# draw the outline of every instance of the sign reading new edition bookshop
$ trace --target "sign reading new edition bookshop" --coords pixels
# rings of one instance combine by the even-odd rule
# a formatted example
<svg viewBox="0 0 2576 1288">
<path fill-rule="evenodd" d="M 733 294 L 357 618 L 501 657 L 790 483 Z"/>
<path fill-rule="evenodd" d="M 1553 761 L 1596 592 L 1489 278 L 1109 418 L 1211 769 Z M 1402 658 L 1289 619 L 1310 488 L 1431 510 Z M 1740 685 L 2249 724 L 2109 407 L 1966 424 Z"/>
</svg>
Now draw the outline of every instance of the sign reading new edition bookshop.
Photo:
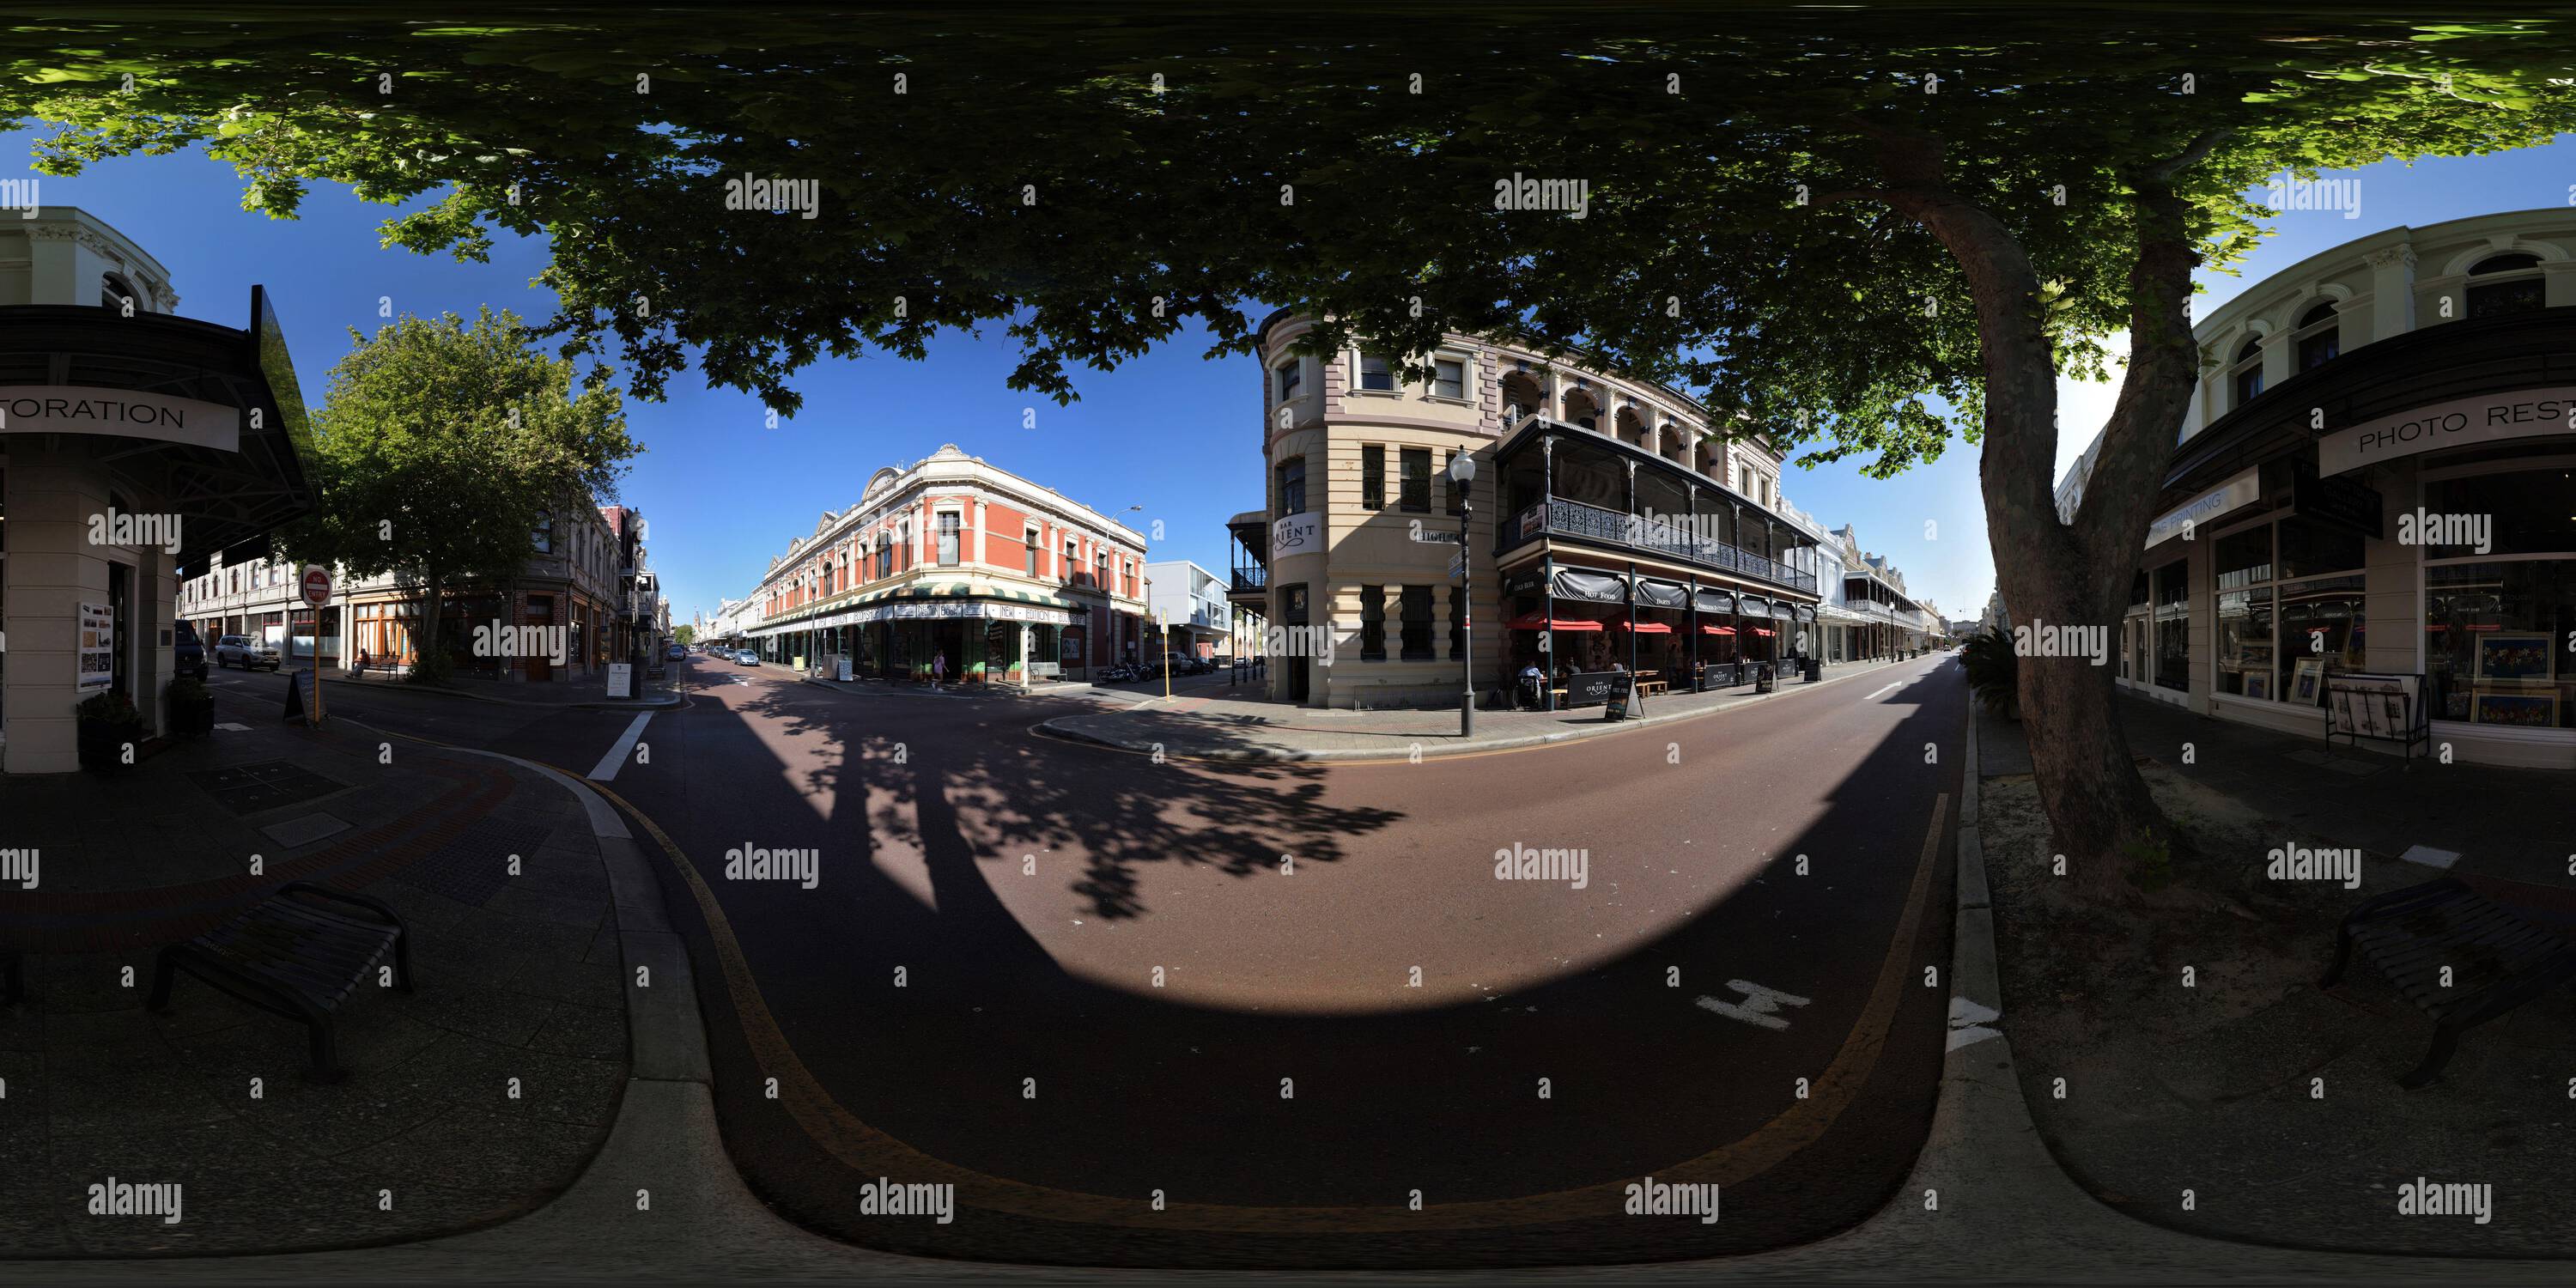
<svg viewBox="0 0 2576 1288">
<path fill-rule="evenodd" d="M 2434 404 L 2357 425 L 2318 439 L 2319 473 L 2329 477 L 2383 461 L 2446 448 L 2531 437 L 2576 433 L 2569 416 L 2576 411 L 2576 391 L 2542 388 L 2483 395 Z"/>
</svg>

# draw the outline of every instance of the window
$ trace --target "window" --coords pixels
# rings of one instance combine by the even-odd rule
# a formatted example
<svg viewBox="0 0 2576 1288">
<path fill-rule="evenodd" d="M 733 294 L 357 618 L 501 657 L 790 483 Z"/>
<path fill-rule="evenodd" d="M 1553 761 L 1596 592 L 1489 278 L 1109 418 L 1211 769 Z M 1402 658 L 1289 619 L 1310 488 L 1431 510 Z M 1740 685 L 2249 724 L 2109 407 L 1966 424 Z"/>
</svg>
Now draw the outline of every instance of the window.
<svg viewBox="0 0 2576 1288">
<path fill-rule="evenodd" d="M 2298 346 L 2299 369 L 2303 371 L 2319 366 L 2339 355 L 2339 326 L 2334 320 L 2337 316 L 2335 303 L 2328 299 L 2310 309 L 2301 319 Z"/>
<path fill-rule="evenodd" d="M 1065 540 L 1062 565 L 1069 580 L 1079 573 L 1078 547 L 1076 538 L 1069 537 Z"/>
<path fill-rule="evenodd" d="M 540 516 L 532 533 L 532 541 L 535 552 L 539 554 L 551 554 L 553 549 L 553 535 L 554 517 L 550 512 Z"/>
<path fill-rule="evenodd" d="M 1281 462 L 1278 468 L 1279 513 L 1283 516 L 1298 514 L 1306 511 L 1305 462 L 1301 456 Z"/>
<path fill-rule="evenodd" d="M 880 534 L 879 543 L 876 553 L 877 561 L 877 577 L 891 576 L 893 569 L 893 553 L 891 545 L 886 540 L 884 534 Z"/>
<path fill-rule="evenodd" d="M 940 566 L 956 566 L 961 560 L 961 515 L 955 512 L 941 512 L 936 517 L 936 557 Z"/>
<path fill-rule="evenodd" d="M 2265 524 L 2219 538 L 2214 547 L 2216 586 L 2221 592 L 2272 581 L 2271 524 Z"/>
<path fill-rule="evenodd" d="M 2287 518 L 2279 523 L 2280 575 L 2284 578 L 2301 578 L 2327 573 L 2356 572 L 2364 566 L 2365 538 L 2348 530 L 2298 518 Z"/>
<path fill-rule="evenodd" d="M 1024 543 L 1026 554 L 1026 574 L 1032 578 L 1038 577 L 1040 571 L 1041 537 L 1039 529 L 1031 527 L 1024 532 Z"/>
<path fill-rule="evenodd" d="M 908 521 L 898 527 L 897 536 L 897 569 L 910 568 L 913 557 L 913 541 Z"/>
<path fill-rule="evenodd" d="M 2217 596 L 2217 692 L 2259 698 L 2280 696 L 2273 687 L 2276 671 L 2273 637 L 2273 589 L 2265 587 L 2222 592 Z"/>
<path fill-rule="evenodd" d="M 1359 588 L 1361 601 L 1361 657 L 1363 661 L 1385 661 L 1385 613 L 1384 588 L 1380 585 L 1363 585 Z"/>
<path fill-rule="evenodd" d="M 1434 361 L 1433 394 L 1438 397 L 1457 399 L 1462 399 L 1466 396 L 1464 382 L 1464 363 L 1460 360 L 1443 358 Z"/>
<path fill-rule="evenodd" d="M 103 275 L 101 285 L 102 294 L 101 303 L 102 307 L 122 312 L 136 301 L 138 296 L 134 287 L 119 274 L 111 272 Z"/>
<path fill-rule="evenodd" d="M 2154 683 L 2161 687 L 2187 692 L 2189 688 L 2189 608 L 2187 560 L 2178 560 L 2153 571 L 2155 603 L 2153 613 L 2154 655 Z"/>
<path fill-rule="evenodd" d="M 1428 513 L 1430 509 L 1430 450 L 1426 448 L 1402 448 L 1400 454 L 1401 478 L 1401 509 L 1408 513 Z"/>
<path fill-rule="evenodd" d="M 1277 399 L 1281 404 L 1292 401 L 1299 396 L 1302 379 L 1302 364 L 1300 359 L 1293 356 L 1275 368 Z"/>
<path fill-rule="evenodd" d="M 1466 633 L 1468 602 L 1466 587 L 1453 584 L 1448 588 L 1449 608 L 1449 656 L 1453 659 L 1464 659 L 1466 655 Z"/>
<path fill-rule="evenodd" d="M 1393 371 L 1386 359 L 1363 354 L 1359 360 L 1359 388 L 1368 391 L 1392 392 L 1395 388 Z"/>
<path fill-rule="evenodd" d="M 1106 551 L 1097 551 L 1094 560 L 1094 585 L 1105 593 L 1110 590 L 1110 557 Z"/>
<path fill-rule="evenodd" d="M 1428 585 L 1409 585 L 1401 588 L 1402 622 L 1401 656 L 1403 660 L 1428 660 L 1434 657 L 1432 638 L 1432 587 Z"/>
<path fill-rule="evenodd" d="M 1384 447 L 1376 444 L 1362 446 L 1362 507 L 1370 509 L 1382 509 L 1385 504 L 1385 472 Z"/>
<path fill-rule="evenodd" d="M 2264 388 L 2262 365 L 2262 342 L 2260 337 L 2249 337 L 2236 354 L 2236 366 L 2232 375 L 2235 405 L 2241 406 L 2258 396 Z"/>
<path fill-rule="evenodd" d="M 2525 729 L 2576 729 L 2576 651 L 2567 646 L 2576 635 L 2576 558 L 2439 563 L 2426 568 L 2426 653 L 2431 717 Z"/>
<path fill-rule="evenodd" d="M 2502 274 L 2503 279 L 2472 283 L 2468 289 L 2468 317 L 2475 318 L 2539 310 L 2544 306 L 2544 288 L 2537 256 L 2526 253 L 2509 253 L 2489 257 L 2470 269 L 2470 277 L 2495 277 Z"/>
<path fill-rule="evenodd" d="M 2576 470 L 2559 466 L 2514 470 L 2427 482 L 2423 509 L 2435 515 L 2466 516 L 2479 522 L 2469 531 L 2435 531 L 2426 557 L 2433 559 L 2576 552 Z"/>
</svg>

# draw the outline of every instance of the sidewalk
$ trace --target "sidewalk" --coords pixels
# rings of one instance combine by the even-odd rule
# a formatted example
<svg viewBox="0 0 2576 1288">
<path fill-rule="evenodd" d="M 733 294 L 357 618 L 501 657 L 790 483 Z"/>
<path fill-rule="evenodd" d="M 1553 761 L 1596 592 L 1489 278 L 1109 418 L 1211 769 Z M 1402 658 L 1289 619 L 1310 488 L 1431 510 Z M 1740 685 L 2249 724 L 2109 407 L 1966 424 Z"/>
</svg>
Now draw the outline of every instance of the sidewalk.
<svg viewBox="0 0 2576 1288">
<path fill-rule="evenodd" d="M 2058 1161 L 2099 1200 L 2145 1221 L 2222 1239 L 2361 1252 L 2576 1257 L 2576 1203 L 2563 1190 L 2567 1070 L 2576 1057 L 2576 1005 L 2565 990 L 2546 994 L 2469 1032 L 2437 1082 L 2409 1093 L 2394 1081 L 2426 1054 L 2434 1024 L 2361 955 L 2335 989 L 2318 989 L 2342 914 L 2369 896 L 2434 879 L 2444 869 L 2402 857 L 2413 847 L 2528 922 L 2576 936 L 2576 894 L 2565 868 L 2576 774 L 2394 758 L 2195 715 L 2164 703 L 2128 697 L 2116 709 L 2157 800 L 2198 851 L 2172 860 L 2173 885 L 2132 907 L 2098 907 L 2070 897 L 2049 872 L 2050 846 L 2019 725 L 1981 713 L 1977 729 L 2004 1001 L 2029 1109 Z M 2489 1219 L 2400 1216 L 2396 1187 L 2418 1179 L 2492 1186 Z M 2348 880 L 2277 879 L 2270 856 L 2289 847 L 2360 852 Z"/>
<path fill-rule="evenodd" d="M 0 1010 L 0 1158 L 0 1257 L 120 1256 L 291 1250 L 424 1238 L 533 1211 L 568 1185 L 605 1141 L 629 1069 L 618 938 L 601 847 L 576 799 L 535 769 L 378 735 L 341 719 L 313 732 L 277 721 L 269 704 L 231 701 L 218 710 L 222 728 L 116 773 L 0 778 L 0 845 L 39 852 L 36 886 L 0 885 L 0 945 L 27 952 L 27 1002 Z M 206 930 L 291 880 L 308 880 L 377 897 L 407 921 L 416 991 L 408 995 L 364 982 L 337 1016 L 342 1084 L 309 1083 L 305 1026 L 237 1003 L 191 975 L 177 977 L 167 1016 L 145 1011 L 157 948 Z M 86 1211 L 88 1187 L 111 1179 L 181 1185 L 183 1220 L 94 1217 Z"/>
<path fill-rule="evenodd" d="M 604 680 L 571 680 L 540 682 L 508 682 L 480 676 L 454 675 L 437 684 L 415 684 L 407 679 L 377 670 L 361 674 L 335 669 L 324 675 L 325 686 L 351 685 L 454 697 L 508 705 L 624 709 L 653 709 L 680 705 L 683 664 L 673 663 L 661 679 L 642 682 L 639 699 L 609 699 Z"/>
<path fill-rule="evenodd" d="M 1749 684 L 1703 694 L 1661 693 L 1632 704 L 1628 719 L 1609 722 L 1599 706 L 1549 712 L 1477 710 L 1474 737 L 1462 739 L 1457 708 L 1358 710 L 1305 707 L 1263 699 L 1175 695 L 1172 699 L 1119 689 L 1094 689 L 1091 696 L 1105 703 L 1134 698 L 1127 709 L 1056 717 L 1038 726 L 1050 734 L 1125 750 L 1215 760 L 1260 761 L 1369 761 L 1506 749 L 1605 735 L 1636 727 L 1701 716 L 1757 702 L 1772 701 L 1899 667 L 1922 667 L 1924 658 L 1902 662 L 1868 661 L 1825 666 L 1821 682 L 1783 681 L 1774 694 L 1756 694 Z"/>
</svg>

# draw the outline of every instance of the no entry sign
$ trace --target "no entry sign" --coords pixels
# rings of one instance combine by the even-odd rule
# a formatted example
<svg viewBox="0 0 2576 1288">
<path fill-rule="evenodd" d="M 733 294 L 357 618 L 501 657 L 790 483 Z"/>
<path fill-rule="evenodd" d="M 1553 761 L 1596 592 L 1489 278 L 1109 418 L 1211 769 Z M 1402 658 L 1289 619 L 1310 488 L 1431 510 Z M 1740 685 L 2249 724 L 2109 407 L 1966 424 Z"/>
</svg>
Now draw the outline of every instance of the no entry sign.
<svg viewBox="0 0 2576 1288">
<path fill-rule="evenodd" d="M 303 570 L 301 579 L 302 595 L 305 604 L 318 608 L 328 603 L 332 592 L 332 580 L 330 570 L 319 565 L 308 565 Z"/>
</svg>

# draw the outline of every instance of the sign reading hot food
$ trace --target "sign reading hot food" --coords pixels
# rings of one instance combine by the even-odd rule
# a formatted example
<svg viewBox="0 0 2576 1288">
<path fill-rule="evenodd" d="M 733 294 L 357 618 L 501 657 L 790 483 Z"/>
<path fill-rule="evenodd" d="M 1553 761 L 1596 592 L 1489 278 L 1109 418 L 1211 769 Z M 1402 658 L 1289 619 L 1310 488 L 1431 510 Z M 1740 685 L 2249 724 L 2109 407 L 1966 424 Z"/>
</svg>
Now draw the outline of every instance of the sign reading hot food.
<svg viewBox="0 0 2576 1288">
<path fill-rule="evenodd" d="M 2576 432 L 2568 420 L 2576 399 L 2558 389 L 2537 389 L 2485 395 L 2448 401 L 2369 421 L 2318 440 L 2319 472 L 2328 477 L 2378 462 L 2451 447 Z"/>
</svg>

